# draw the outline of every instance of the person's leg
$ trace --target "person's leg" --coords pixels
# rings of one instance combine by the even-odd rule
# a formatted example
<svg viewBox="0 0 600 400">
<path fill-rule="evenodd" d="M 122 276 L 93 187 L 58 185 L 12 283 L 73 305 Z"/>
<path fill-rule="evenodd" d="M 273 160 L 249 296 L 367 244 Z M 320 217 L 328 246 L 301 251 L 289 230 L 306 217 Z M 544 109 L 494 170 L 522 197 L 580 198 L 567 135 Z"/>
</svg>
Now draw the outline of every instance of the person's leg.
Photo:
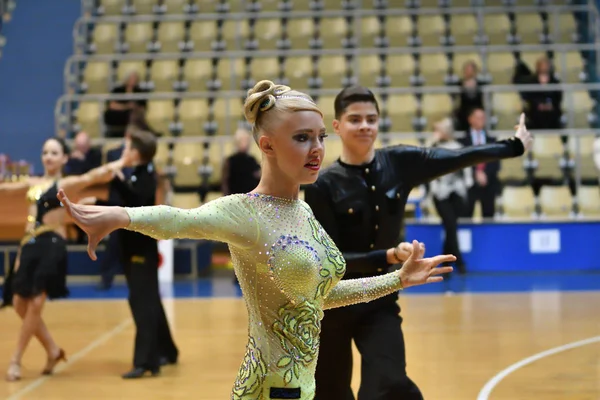
<svg viewBox="0 0 600 400">
<path fill-rule="evenodd" d="M 116 231 L 110 234 L 108 241 L 106 245 L 106 250 L 100 267 L 101 279 L 100 288 L 105 289 L 109 289 L 112 285 L 114 278 L 118 271 L 120 264 L 120 245 L 118 231 Z"/>
<path fill-rule="evenodd" d="M 143 376 L 146 371 L 150 371 L 153 375 L 158 373 L 159 369 L 158 338 L 158 332 L 157 328 L 158 322 L 157 302 L 160 301 L 158 291 L 158 286 L 157 269 L 145 263 L 127 265 L 127 278 L 130 292 L 129 297 L 129 302 L 136 327 L 135 344 L 133 366 L 133 370 L 122 376 L 125 378 L 137 378 Z"/>
<path fill-rule="evenodd" d="M 316 395 L 313 400 L 355 400 L 351 388 L 352 366 L 352 328 L 354 317 L 353 312 L 356 306 L 351 306 L 325 311 L 321 327 L 319 354 L 316 371 Z"/>
<path fill-rule="evenodd" d="M 495 207 L 497 192 L 497 186 L 494 182 L 489 182 L 482 190 L 480 199 L 482 207 L 482 216 L 485 218 L 493 218 L 495 213 Z"/>
<path fill-rule="evenodd" d="M 415 383 L 407 376 L 406 369 L 405 344 L 401 326 L 402 320 L 399 314 L 400 310 L 393 295 L 370 303 L 371 312 L 364 314 L 365 318 L 358 323 L 355 337 L 355 341 L 362 358 L 361 375 L 361 384 L 358 395 L 358 400 L 423 400 L 423 396 Z"/>
</svg>

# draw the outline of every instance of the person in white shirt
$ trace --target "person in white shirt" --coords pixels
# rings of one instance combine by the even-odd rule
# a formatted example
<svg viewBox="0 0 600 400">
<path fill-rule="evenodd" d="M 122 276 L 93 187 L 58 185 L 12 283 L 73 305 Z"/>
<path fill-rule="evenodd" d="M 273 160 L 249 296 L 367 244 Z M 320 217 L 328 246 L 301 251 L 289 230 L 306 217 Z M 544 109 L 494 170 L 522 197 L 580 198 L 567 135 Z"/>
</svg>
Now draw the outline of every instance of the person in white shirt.
<svg viewBox="0 0 600 400">
<path fill-rule="evenodd" d="M 464 215 L 466 204 L 467 206 L 469 188 L 473 186 L 473 175 L 472 168 L 466 168 L 449 174 L 444 175 L 430 183 L 430 191 L 436 209 L 442 220 L 445 232 L 444 247 L 444 251 L 456 256 L 455 266 L 459 273 L 464 274 L 466 270 L 465 264 L 460 251 L 458 240 L 458 218 Z M 430 145 L 432 147 L 441 147 L 454 150 L 465 147 L 454 139 L 453 121 L 449 118 L 445 118 L 434 125 L 433 139 Z"/>
</svg>

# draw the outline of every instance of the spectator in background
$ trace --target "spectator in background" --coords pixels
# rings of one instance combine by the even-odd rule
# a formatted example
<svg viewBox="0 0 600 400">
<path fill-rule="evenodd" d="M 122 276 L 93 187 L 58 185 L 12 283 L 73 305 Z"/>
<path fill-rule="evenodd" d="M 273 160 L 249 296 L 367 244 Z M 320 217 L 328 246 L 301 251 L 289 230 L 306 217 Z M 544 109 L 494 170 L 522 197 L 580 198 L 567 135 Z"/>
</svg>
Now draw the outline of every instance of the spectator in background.
<svg viewBox="0 0 600 400">
<path fill-rule="evenodd" d="M 249 154 L 249 147 L 251 144 L 251 135 L 246 129 L 238 129 L 235 134 L 234 138 L 236 145 L 236 152 L 228 157 L 223 164 L 222 179 L 222 191 L 224 195 L 250 192 L 257 186 L 260 179 L 261 169 L 259 162 L 253 156 Z"/>
<path fill-rule="evenodd" d="M 95 168 L 100 166 L 102 163 L 102 154 L 100 149 L 91 146 L 91 141 L 88 134 L 82 130 L 74 137 L 74 149 L 71 154 L 65 168 L 66 175 L 82 175 Z"/>
<path fill-rule="evenodd" d="M 484 84 L 481 80 L 478 79 L 478 65 L 473 61 L 471 60 L 464 63 L 463 68 L 463 77 L 458 81 L 461 91 L 457 107 L 455 111 L 456 127 L 457 130 L 464 130 L 468 129 L 468 118 L 470 110 L 477 108 L 484 108 L 483 101 L 483 94 L 481 88 Z"/>
<path fill-rule="evenodd" d="M 473 186 L 469 188 L 467 205 L 465 211 L 465 216 L 469 218 L 473 217 L 475 205 L 477 201 L 481 202 L 483 218 L 493 218 L 495 211 L 495 200 L 500 188 L 500 182 L 498 176 L 500 168 L 500 161 L 493 161 L 488 163 L 476 165 L 473 171 Z M 483 108 L 476 108 L 471 111 L 468 119 L 469 127 L 464 138 L 459 139 L 459 143 L 466 147 L 489 144 L 496 142 L 496 138 L 489 135 L 485 130 L 486 118 Z"/>
<path fill-rule="evenodd" d="M 559 129 L 562 127 L 561 123 L 562 109 L 561 111 L 562 91 L 558 90 L 549 90 L 547 91 L 523 92 L 523 98 L 527 104 L 527 108 L 528 126 L 532 129 Z M 543 86 L 550 84 L 558 84 L 561 82 L 554 76 L 552 64 L 547 57 L 543 56 L 538 59 L 536 63 L 535 73 L 529 75 L 523 78 L 522 82 L 526 84 L 538 84 Z"/>
<path fill-rule="evenodd" d="M 435 207 L 442 220 L 445 232 L 445 238 L 443 248 L 443 254 L 452 254 L 456 256 L 456 267 L 461 275 L 466 272 L 465 264 L 460 251 L 458 239 L 458 218 L 464 215 L 468 197 L 468 189 L 473 186 L 473 175 L 472 168 L 465 168 L 465 169 L 444 175 L 430 183 L 430 189 Z M 457 150 L 463 147 L 453 136 L 453 125 L 450 118 L 446 118 L 434 125 L 434 136 L 430 147 L 438 147 L 453 150 Z"/>
<path fill-rule="evenodd" d="M 107 108 L 104 114 L 104 121 L 107 128 L 106 137 L 124 137 L 127 126 L 130 124 L 132 111 L 142 112 L 145 116 L 147 105 L 147 100 L 111 100 L 108 104 Z M 140 78 L 137 72 L 133 71 L 128 74 L 123 84 L 114 88 L 111 93 L 114 94 L 134 94 L 147 92 L 140 86 Z"/>
</svg>

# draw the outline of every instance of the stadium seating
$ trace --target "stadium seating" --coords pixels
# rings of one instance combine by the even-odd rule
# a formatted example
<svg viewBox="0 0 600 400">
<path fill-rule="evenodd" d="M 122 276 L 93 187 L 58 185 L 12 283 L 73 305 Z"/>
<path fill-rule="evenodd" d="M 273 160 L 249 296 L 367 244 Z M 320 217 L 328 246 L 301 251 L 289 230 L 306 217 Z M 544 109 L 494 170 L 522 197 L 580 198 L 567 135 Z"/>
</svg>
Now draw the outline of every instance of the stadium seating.
<svg viewBox="0 0 600 400">
<path fill-rule="evenodd" d="M 454 108 L 455 84 L 465 62 L 472 60 L 479 66 L 482 78 L 494 85 L 511 85 L 516 61 L 520 60 L 533 70 L 539 56 L 548 55 L 553 58 L 557 75 L 562 83 L 587 83 L 589 66 L 587 53 L 574 46 L 583 43 L 573 6 L 560 2 L 561 8 L 551 8 L 551 1 L 469 0 L 410 0 L 394 2 L 382 0 L 319 0 L 315 1 L 261 0 L 232 1 L 218 0 L 93 0 L 87 16 L 78 23 L 77 61 L 72 61 L 70 70 L 75 86 L 68 89 L 84 96 L 73 107 L 71 132 L 79 127 L 101 138 L 104 103 L 88 96 L 107 94 L 131 71 L 137 71 L 150 92 L 147 117 L 151 126 L 176 142 L 180 138 L 198 138 L 194 145 L 184 142 L 165 147 L 160 163 L 176 166 L 175 187 L 196 186 L 203 183 L 198 171 L 209 171 L 208 184 L 215 189 L 220 183 L 220 163 L 232 145 L 226 140 L 243 122 L 242 103 L 246 89 L 259 79 L 267 78 L 313 94 L 324 113 L 327 127 L 333 119 L 333 97 L 339 88 L 352 83 L 359 83 L 373 88 L 381 102 L 382 114 L 390 124 L 382 124 L 382 135 L 401 132 L 428 132 L 435 121 L 451 114 Z M 563 199 L 566 180 L 576 166 L 586 181 L 598 180 L 591 156 L 590 135 L 581 136 L 581 144 L 576 149 L 574 136 L 564 143 L 557 135 L 540 134 L 530 159 L 504 160 L 501 175 L 503 181 L 520 185 L 513 188 L 506 186 L 502 195 L 506 215 L 530 215 L 529 205 L 537 201 L 546 215 L 568 215 L 571 210 L 571 192 L 560 206 L 552 207 L 543 199 Z M 490 92 L 488 107 L 496 130 L 511 131 L 524 107 L 516 85 L 509 91 Z M 584 130 L 593 122 L 596 103 L 586 89 L 563 95 L 566 128 Z M 531 176 L 553 181 L 534 199 L 523 186 Z M 577 198 L 583 212 L 596 210 L 583 188 Z M 388 142 L 422 144 L 414 133 Z M 327 162 L 334 161 L 340 144 L 332 140 L 328 149 Z M 514 209 L 506 202 L 514 198 L 528 199 L 521 209 Z M 572 44 L 568 49 L 550 50 L 543 45 Z M 155 96 L 169 93 L 168 99 Z"/>
</svg>

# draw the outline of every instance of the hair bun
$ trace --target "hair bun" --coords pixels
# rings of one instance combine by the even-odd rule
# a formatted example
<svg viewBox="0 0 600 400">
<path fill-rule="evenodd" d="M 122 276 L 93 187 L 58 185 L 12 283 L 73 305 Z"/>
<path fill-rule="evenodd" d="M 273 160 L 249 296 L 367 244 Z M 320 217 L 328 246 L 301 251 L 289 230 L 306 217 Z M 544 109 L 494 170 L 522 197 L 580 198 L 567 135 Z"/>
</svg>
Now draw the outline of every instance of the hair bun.
<svg viewBox="0 0 600 400">
<path fill-rule="evenodd" d="M 267 80 L 263 80 L 257 83 L 248 92 L 244 107 L 244 113 L 245 117 L 250 124 L 255 124 L 260 114 L 270 109 L 275 105 L 276 97 L 291 90 L 288 86 L 275 84 L 271 81 Z"/>
</svg>

